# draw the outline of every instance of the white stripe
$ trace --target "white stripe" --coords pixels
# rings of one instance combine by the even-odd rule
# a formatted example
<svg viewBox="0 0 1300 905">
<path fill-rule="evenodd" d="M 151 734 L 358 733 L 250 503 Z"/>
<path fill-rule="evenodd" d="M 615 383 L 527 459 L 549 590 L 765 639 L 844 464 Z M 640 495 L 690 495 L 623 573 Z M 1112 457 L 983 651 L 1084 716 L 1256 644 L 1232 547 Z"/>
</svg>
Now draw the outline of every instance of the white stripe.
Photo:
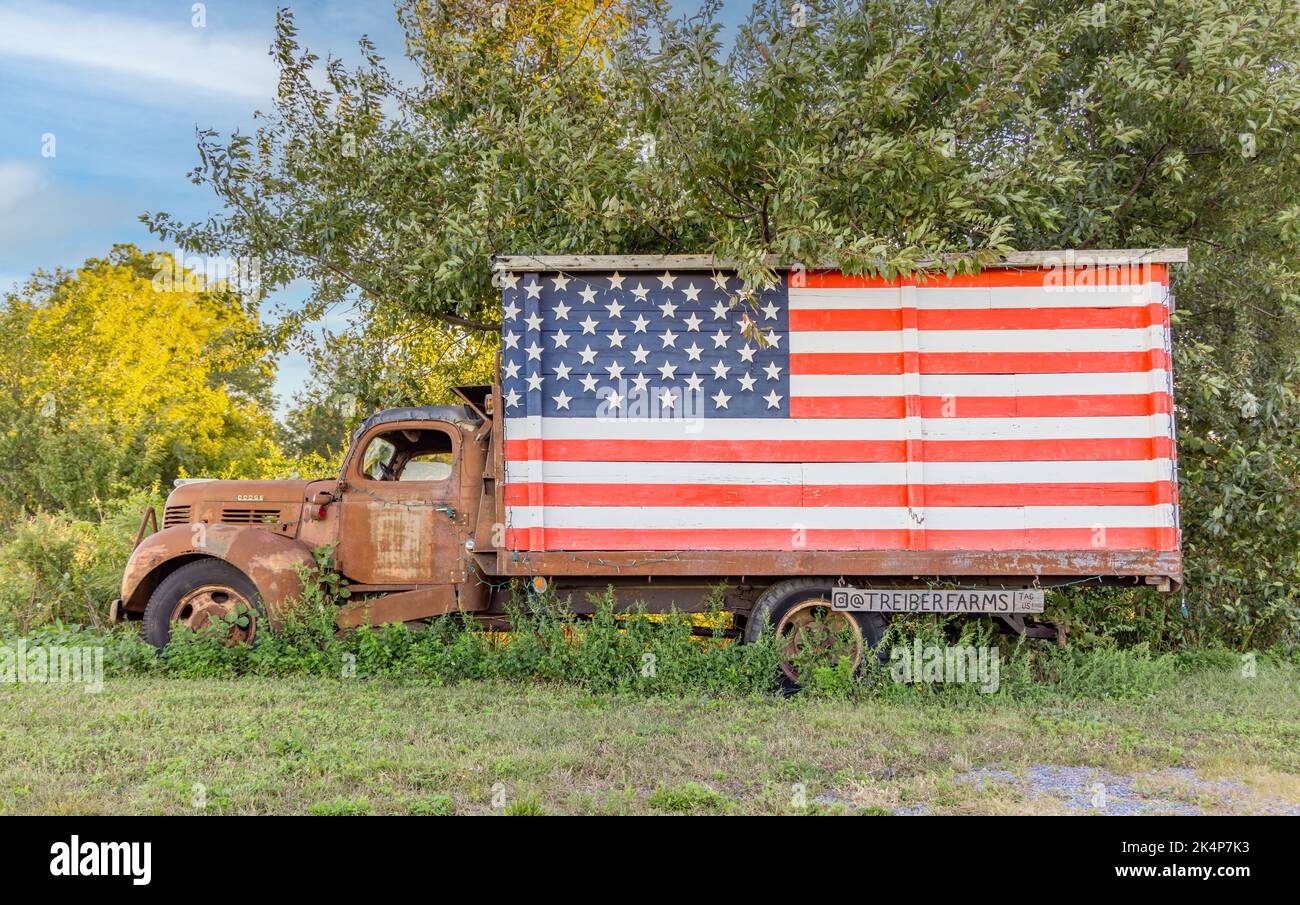
<svg viewBox="0 0 1300 905">
<path fill-rule="evenodd" d="M 920 352 L 959 352 L 1000 353 L 1031 352 L 1044 354 L 1078 352 L 1137 352 L 1164 348 L 1163 327 L 1112 329 L 971 330 L 796 331 L 789 334 L 790 353 L 895 353 L 903 350 L 904 333 L 917 333 Z"/>
<path fill-rule="evenodd" d="M 1163 368 L 1148 372 L 1041 374 L 920 375 L 920 396 L 980 396 L 1003 397 L 1026 396 L 1066 396 L 1151 394 L 1154 386 L 1161 389 L 1167 384 L 1167 376 Z M 800 397 L 843 396 L 902 396 L 902 375 L 874 374 L 860 375 L 792 374 L 790 378 L 791 395 Z"/>
<path fill-rule="evenodd" d="M 1173 526 L 1172 506 L 1163 504 L 1148 506 L 1006 507 L 929 507 L 923 510 L 923 523 L 919 525 L 907 507 L 601 507 L 545 506 L 545 527 L 560 529 L 734 529 L 757 528 L 780 529 L 903 529 L 922 527 L 928 530 L 1021 530 L 1074 528 L 1160 528 Z M 540 507 L 508 506 L 509 524 L 514 528 L 540 527 Z"/>
<path fill-rule="evenodd" d="M 618 419 L 533 417 L 506 419 L 506 436 L 509 441 L 540 438 L 552 440 L 579 439 L 705 441 L 824 440 L 899 440 L 905 438 L 903 419 L 806 419 L 701 418 L 697 419 Z M 1047 418 L 941 418 L 923 419 L 924 439 L 936 440 L 1082 439 L 1144 438 L 1170 435 L 1169 415 L 1139 416 Z"/>
<path fill-rule="evenodd" d="M 1165 301 L 1165 287 L 1158 282 L 1143 285 L 1123 286 L 1105 291 L 1075 289 L 1053 290 L 1043 287 L 1023 287 L 917 288 L 917 307 L 929 310 L 1011 308 L 1103 308 L 1144 306 Z M 900 308 L 900 288 L 790 288 L 789 305 L 792 310 L 891 310 Z"/>
<path fill-rule="evenodd" d="M 547 483 L 577 484 L 754 485 L 899 485 L 906 482 L 905 463 L 819 463 L 641 462 L 565 461 L 535 462 L 510 460 L 505 463 L 508 482 L 528 482 L 539 470 Z M 1143 483 L 1170 480 L 1171 460 L 1165 458 L 1148 460 L 1001 462 L 924 462 L 925 484 L 1000 484 Z"/>
</svg>

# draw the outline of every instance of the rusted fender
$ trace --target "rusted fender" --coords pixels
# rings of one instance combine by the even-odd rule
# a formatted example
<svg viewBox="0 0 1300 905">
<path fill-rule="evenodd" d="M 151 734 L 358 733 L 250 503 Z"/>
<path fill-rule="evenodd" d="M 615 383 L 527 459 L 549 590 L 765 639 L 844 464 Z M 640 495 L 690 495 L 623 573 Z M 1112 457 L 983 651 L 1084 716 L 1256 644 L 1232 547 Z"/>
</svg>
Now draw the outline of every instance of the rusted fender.
<svg viewBox="0 0 1300 905">
<path fill-rule="evenodd" d="M 273 627 L 279 628 L 286 614 L 285 603 L 301 596 L 303 586 L 299 574 L 300 567 L 313 568 L 314 562 L 310 549 L 295 540 L 277 535 L 254 526 L 187 524 L 164 529 L 144 539 L 131 555 L 124 572 L 121 591 L 124 609 L 142 612 L 155 586 L 174 568 L 202 556 L 209 556 L 226 561 L 246 574 L 257 587 Z"/>
</svg>

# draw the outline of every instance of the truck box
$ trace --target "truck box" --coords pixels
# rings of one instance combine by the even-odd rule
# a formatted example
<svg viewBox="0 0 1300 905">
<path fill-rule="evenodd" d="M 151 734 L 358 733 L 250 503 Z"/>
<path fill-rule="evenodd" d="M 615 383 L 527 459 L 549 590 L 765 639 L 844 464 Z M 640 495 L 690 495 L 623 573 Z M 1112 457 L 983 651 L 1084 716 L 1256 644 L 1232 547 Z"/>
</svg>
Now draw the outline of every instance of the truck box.
<svg viewBox="0 0 1300 905">
<path fill-rule="evenodd" d="M 772 287 L 744 287 L 726 264 L 707 257 L 501 257 L 496 262 L 503 279 L 501 375 L 492 400 L 504 429 L 491 451 L 505 533 L 494 571 L 504 575 L 798 575 L 966 578 L 991 575 L 1007 582 L 1136 581 L 1171 588 L 1181 580 L 1171 374 L 1169 265 L 1187 260 L 1185 250 L 1022 253 L 976 275 L 916 275 L 893 279 L 851 276 L 837 271 L 784 269 Z"/>
</svg>

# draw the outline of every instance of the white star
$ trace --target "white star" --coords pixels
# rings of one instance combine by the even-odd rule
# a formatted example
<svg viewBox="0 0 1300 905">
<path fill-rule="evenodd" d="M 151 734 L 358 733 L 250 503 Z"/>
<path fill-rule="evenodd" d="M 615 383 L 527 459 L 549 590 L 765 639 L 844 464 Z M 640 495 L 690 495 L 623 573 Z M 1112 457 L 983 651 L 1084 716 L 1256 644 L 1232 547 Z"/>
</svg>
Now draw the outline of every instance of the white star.
<svg viewBox="0 0 1300 905">
<path fill-rule="evenodd" d="M 694 392 L 698 392 L 702 390 L 702 386 L 703 380 L 694 372 L 692 372 L 689 378 L 686 378 L 686 384 L 689 390 Z"/>
<path fill-rule="evenodd" d="M 717 289 L 725 291 L 727 288 L 727 275 L 716 272 L 712 275 L 712 279 Z"/>
<path fill-rule="evenodd" d="M 721 301 L 720 301 L 711 309 L 714 315 L 714 319 L 726 319 L 729 312 L 728 306 Z"/>
<path fill-rule="evenodd" d="M 503 339 L 506 348 L 518 348 L 518 342 L 520 337 L 512 331 L 509 331 L 504 335 Z"/>
<path fill-rule="evenodd" d="M 699 361 L 702 350 L 697 344 L 693 343 L 683 351 L 687 353 L 689 361 Z"/>
<path fill-rule="evenodd" d="M 632 323 L 634 327 L 634 332 L 644 333 L 650 322 L 645 318 L 643 314 L 639 314 L 637 318 Z"/>
<path fill-rule="evenodd" d="M 615 299 L 605 306 L 609 312 L 610 317 L 620 317 L 624 306 Z"/>
<path fill-rule="evenodd" d="M 666 330 L 661 336 L 661 340 L 662 344 L 661 349 L 671 346 L 675 348 L 676 335 L 670 330 Z"/>
<path fill-rule="evenodd" d="M 525 288 L 528 298 L 532 299 L 536 299 L 540 298 L 540 294 L 542 287 L 541 283 L 535 280 L 530 284 L 526 284 L 524 288 Z"/>
<path fill-rule="evenodd" d="M 661 284 L 661 288 L 666 289 L 672 289 L 675 279 L 670 272 L 666 271 L 659 279 Z"/>
<path fill-rule="evenodd" d="M 765 338 L 768 345 L 773 348 L 779 345 L 779 338 L 774 330 L 769 330 Z"/>
<path fill-rule="evenodd" d="M 503 283 L 505 288 L 513 289 L 517 287 L 519 278 L 518 275 L 512 272 L 506 272 L 503 277 Z"/>
<path fill-rule="evenodd" d="M 506 362 L 503 369 L 506 377 L 512 379 L 518 376 L 520 365 L 512 360 Z"/>
<path fill-rule="evenodd" d="M 520 395 L 514 390 L 512 389 L 506 393 L 504 398 L 506 407 L 509 408 L 519 405 L 520 399 Z"/>
<path fill-rule="evenodd" d="M 551 397 L 555 402 L 558 409 L 568 409 L 572 397 L 568 396 L 562 389 L 559 394 Z"/>
<path fill-rule="evenodd" d="M 742 334 L 747 333 L 751 328 L 755 326 L 755 322 L 750 317 L 749 313 L 745 312 L 741 318 L 738 325 L 739 329 Z"/>
<path fill-rule="evenodd" d="M 542 348 L 535 342 L 525 349 L 528 360 L 540 360 Z"/>
<path fill-rule="evenodd" d="M 725 334 L 721 329 L 712 337 L 715 344 L 715 349 L 720 348 L 726 348 L 729 339 L 729 335 Z"/>
<path fill-rule="evenodd" d="M 554 313 L 557 319 L 563 320 L 567 320 L 568 314 L 572 307 L 566 305 L 562 302 L 558 302 L 554 308 Z"/>
<path fill-rule="evenodd" d="M 637 287 L 631 291 L 638 301 L 645 301 L 649 291 L 643 284 L 638 283 Z"/>
<path fill-rule="evenodd" d="M 611 388 L 609 395 L 605 397 L 607 406 L 612 409 L 619 408 L 622 402 L 622 397 L 615 391 Z"/>
<path fill-rule="evenodd" d="M 769 300 L 768 304 L 760 309 L 763 311 L 765 319 L 769 319 L 773 320 L 777 319 L 778 311 L 774 303 Z"/>
<path fill-rule="evenodd" d="M 659 369 L 662 379 L 667 380 L 671 380 L 675 379 L 676 365 L 665 362 Z"/>
<path fill-rule="evenodd" d="M 571 367 L 562 362 L 556 366 L 556 378 L 560 380 L 566 380 L 570 378 Z"/>
<path fill-rule="evenodd" d="M 753 387 L 755 383 L 756 379 L 747 372 L 744 376 L 740 377 L 739 381 L 742 391 L 753 391 Z"/>
<path fill-rule="evenodd" d="M 670 389 L 666 389 L 660 394 L 659 398 L 661 405 L 661 409 L 667 410 L 672 408 L 676 401 L 675 393 Z"/>
<path fill-rule="evenodd" d="M 540 330 L 542 323 L 542 318 L 537 314 L 535 313 L 525 318 L 528 331 L 535 331 Z"/>
<path fill-rule="evenodd" d="M 512 302 L 503 307 L 503 317 L 507 320 L 514 320 L 520 312 L 520 309 Z"/>
<path fill-rule="evenodd" d="M 780 401 L 783 397 L 777 394 L 773 389 L 767 396 L 763 397 L 766 402 L 769 409 L 775 408 L 779 408 Z"/>
<path fill-rule="evenodd" d="M 621 379 L 624 367 L 616 362 L 605 367 L 611 380 L 617 380 Z"/>
<path fill-rule="evenodd" d="M 623 341 L 625 336 L 616 329 L 609 335 L 610 348 L 622 348 Z"/>
<path fill-rule="evenodd" d="M 730 369 L 724 362 L 720 361 L 712 367 L 714 374 L 714 379 L 721 380 L 725 380 Z"/>
<path fill-rule="evenodd" d="M 694 286 L 691 282 L 685 290 L 683 290 L 685 295 L 688 300 L 694 302 L 698 300 L 700 289 Z"/>
<path fill-rule="evenodd" d="M 588 345 L 579 354 L 584 364 L 590 364 L 595 360 L 597 353 Z"/>
<path fill-rule="evenodd" d="M 557 273 L 552 279 L 554 289 L 558 291 L 562 291 L 566 289 L 569 282 L 570 282 L 570 278 L 562 273 Z"/>
<path fill-rule="evenodd" d="M 596 296 L 596 292 L 594 288 L 588 284 L 583 287 L 578 294 L 581 296 L 583 304 L 590 304 L 594 303 Z"/>
<path fill-rule="evenodd" d="M 731 397 L 721 389 L 712 397 L 716 408 L 720 409 L 724 409 L 728 408 L 728 404 Z"/>
<path fill-rule="evenodd" d="M 583 334 L 595 334 L 598 323 L 589 314 L 586 319 L 580 322 L 580 326 L 582 327 Z"/>
<path fill-rule="evenodd" d="M 699 332 L 699 326 L 703 320 L 693 313 L 685 319 L 688 331 Z"/>
<path fill-rule="evenodd" d="M 540 390 L 543 384 L 543 379 L 541 375 L 537 374 L 530 374 L 526 379 L 529 390 Z"/>
<path fill-rule="evenodd" d="M 763 368 L 769 380 L 778 380 L 781 367 L 772 362 Z"/>
<path fill-rule="evenodd" d="M 739 351 L 739 353 L 741 360 L 749 363 L 753 363 L 753 356 L 757 350 L 747 342 Z"/>
<path fill-rule="evenodd" d="M 597 388 L 597 378 L 592 374 L 588 374 L 581 378 L 579 378 L 585 392 L 595 392 Z"/>
<path fill-rule="evenodd" d="M 649 383 L 649 379 L 639 372 L 636 378 L 634 378 L 632 382 L 638 392 L 646 392 Z"/>
<path fill-rule="evenodd" d="M 568 335 L 561 330 L 557 330 L 553 337 L 552 337 L 555 343 L 557 349 L 562 347 L 567 348 Z"/>
<path fill-rule="evenodd" d="M 649 351 L 645 350 L 643 346 L 639 344 L 637 348 L 631 352 L 636 363 L 643 364 L 647 362 Z"/>
<path fill-rule="evenodd" d="M 678 306 L 670 300 L 663 303 L 658 306 L 665 318 L 670 318 L 675 316 L 675 312 Z"/>
<path fill-rule="evenodd" d="M 609 278 L 611 289 L 621 289 L 624 278 L 616 270 Z"/>
</svg>

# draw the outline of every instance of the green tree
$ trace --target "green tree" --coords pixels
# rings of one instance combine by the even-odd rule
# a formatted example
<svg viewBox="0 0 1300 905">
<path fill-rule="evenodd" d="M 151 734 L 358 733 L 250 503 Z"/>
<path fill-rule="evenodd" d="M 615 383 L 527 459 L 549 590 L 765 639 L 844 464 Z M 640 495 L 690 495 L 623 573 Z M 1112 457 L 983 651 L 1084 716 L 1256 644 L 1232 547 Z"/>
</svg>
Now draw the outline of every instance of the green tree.
<svg viewBox="0 0 1300 905">
<path fill-rule="evenodd" d="M 451 387 L 491 383 L 497 342 L 494 335 L 447 326 L 417 315 L 403 317 L 390 308 L 379 308 L 363 328 L 325 335 L 321 346 L 312 355 L 312 374 L 309 384 L 295 396 L 285 419 L 285 448 L 301 456 L 314 453 L 331 460 L 346 449 L 351 433 L 364 417 L 379 409 L 398 406 L 424 405 L 459 402 Z"/>
</svg>

